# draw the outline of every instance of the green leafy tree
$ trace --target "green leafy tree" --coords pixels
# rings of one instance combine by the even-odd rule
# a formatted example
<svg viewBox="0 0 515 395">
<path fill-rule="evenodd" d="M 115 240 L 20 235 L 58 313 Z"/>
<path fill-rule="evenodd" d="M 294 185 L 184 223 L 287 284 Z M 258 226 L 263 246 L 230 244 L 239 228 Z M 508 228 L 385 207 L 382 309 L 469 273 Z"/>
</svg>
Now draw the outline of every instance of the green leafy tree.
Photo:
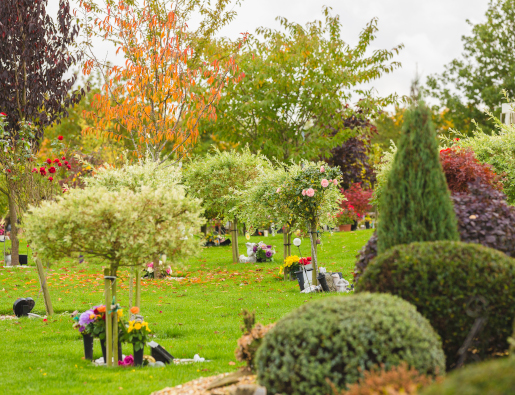
<svg viewBox="0 0 515 395">
<path fill-rule="evenodd" d="M 502 88 L 506 89 L 511 96 L 515 96 L 515 53 L 513 49 L 515 45 L 515 38 L 512 27 L 515 23 L 515 0 L 490 0 L 486 16 L 486 21 L 475 25 L 467 21 L 472 27 L 472 35 L 462 37 L 464 48 L 461 58 L 452 61 L 442 74 L 429 77 L 427 82 L 431 95 L 439 99 L 442 106 L 448 109 L 448 116 L 452 121 L 454 128 L 466 133 L 472 132 L 475 127 L 471 121 L 475 120 L 485 131 L 492 131 L 492 126 L 488 121 L 488 116 L 483 112 L 485 108 L 496 115 L 500 114 Z"/>
<path fill-rule="evenodd" d="M 282 161 L 305 159 L 318 159 L 320 155 L 343 143 L 347 138 L 357 135 L 359 131 L 343 127 L 343 122 L 357 110 L 344 105 L 349 101 L 359 99 L 357 107 L 372 118 L 384 105 L 396 102 L 396 95 L 380 98 L 373 97 L 370 90 L 359 89 L 359 84 L 375 80 L 399 67 L 400 63 L 390 60 L 403 46 L 395 47 L 391 50 L 379 50 L 371 51 L 370 47 L 377 31 L 377 20 L 373 19 L 362 31 L 356 46 L 352 47 L 342 40 L 339 16 L 330 16 L 330 7 L 324 9 L 325 20 L 310 22 L 305 27 L 279 17 L 283 30 L 259 28 L 256 36 L 250 36 L 243 48 L 243 54 L 235 60 L 246 76 L 240 81 L 230 81 L 216 106 L 218 117 L 216 122 L 203 124 L 204 132 L 215 140 L 230 144 L 248 145 L 253 153 L 259 152 L 271 159 L 275 157 Z"/>
<path fill-rule="evenodd" d="M 189 193 L 193 196 L 201 199 L 208 218 L 218 218 L 232 222 L 232 238 L 233 262 L 237 262 L 239 255 L 237 241 L 238 213 L 244 201 L 241 192 L 247 190 L 247 185 L 263 175 L 272 168 L 271 164 L 261 156 L 252 154 L 246 147 L 242 152 L 232 151 L 220 151 L 216 149 L 204 156 L 191 161 L 186 167 L 184 174 L 184 180 L 189 189 Z"/>
<path fill-rule="evenodd" d="M 459 240 L 457 224 L 445 178 L 439 158 L 438 144 L 435 131 L 431 119 L 431 112 L 422 102 L 415 105 L 407 112 L 398 148 L 381 199 L 381 209 L 378 226 L 378 252 L 380 253 L 398 244 L 408 244 L 416 241 Z"/>
</svg>

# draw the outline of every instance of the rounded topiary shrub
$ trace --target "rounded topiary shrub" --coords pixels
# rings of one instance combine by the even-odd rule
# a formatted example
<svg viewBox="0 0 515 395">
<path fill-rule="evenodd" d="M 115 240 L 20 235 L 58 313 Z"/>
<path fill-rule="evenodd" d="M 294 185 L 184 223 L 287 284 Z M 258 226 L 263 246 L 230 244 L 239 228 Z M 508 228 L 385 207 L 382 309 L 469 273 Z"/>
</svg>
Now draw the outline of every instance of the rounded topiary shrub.
<svg viewBox="0 0 515 395">
<path fill-rule="evenodd" d="M 438 384 L 433 384 L 421 392 L 421 395 L 502 395 L 515 394 L 515 358 L 511 357 L 475 364 L 456 371 L 447 376 L 445 380 Z"/>
<path fill-rule="evenodd" d="M 413 306 L 400 298 L 390 295 L 365 293 L 357 295 L 326 298 L 302 306 L 281 319 L 265 337 L 256 357 L 259 384 L 267 387 L 269 393 L 315 395 L 332 393 L 326 378 L 339 388 L 344 388 L 346 384 L 355 382 L 363 375 L 363 371 L 382 365 L 388 370 L 404 361 L 421 373 L 433 375 L 445 370 L 445 359 L 441 346 L 441 341 L 427 320 L 419 314 Z"/>
<path fill-rule="evenodd" d="M 463 344 L 475 321 L 478 316 L 487 318 L 487 322 L 471 344 L 470 349 L 478 357 L 483 358 L 505 352 L 508 348 L 508 339 L 512 332 L 512 324 L 515 313 L 515 260 L 496 250 L 479 245 L 459 242 L 439 241 L 396 246 L 374 258 L 362 276 L 356 288 L 356 292 L 375 292 L 388 293 L 399 296 L 416 306 L 418 311 L 427 318 L 441 337 L 446 357 L 448 369 L 455 367 L 458 360 L 458 351 Z"/>
</svg>

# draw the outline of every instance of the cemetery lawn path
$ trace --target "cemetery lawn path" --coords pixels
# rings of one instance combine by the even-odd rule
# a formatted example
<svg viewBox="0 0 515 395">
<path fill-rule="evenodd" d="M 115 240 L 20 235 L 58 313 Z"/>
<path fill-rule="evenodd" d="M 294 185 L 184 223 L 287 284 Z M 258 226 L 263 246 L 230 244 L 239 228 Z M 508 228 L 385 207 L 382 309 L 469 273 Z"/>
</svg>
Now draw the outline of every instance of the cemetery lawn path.
<svg viewBox="0 0 515 395">
<path fill-rule="evenodd" d="M 156 341 L 162 345 L 176 358 L 192 358 L 196 353 L 212 362 L 158 368 L 117 367 L 112 369 L 94 366 L 83 358 L 82 337 L 73 328 L 69 313 L 103 303 L 103 283 L 101 264 L 81 264 L 66 260 L 53 264 L 47 275 L 55 315 L 46 322 L 40 319 L 0 319 L 0 394 L 149 394 L 154 391 L 180 384 L 202 376 L 209 376 L 232 371 L 243 365 L 235 360 L 234 353 L 242 321 L 240 314 L 243 308 L 256 312 L 257 322 L 265 324 L 274 322 L 304 303 L 328 296 L 323 294 L 310 295 L 300 294 L 296 282 L 284 282 L 278 278 L 278 269 L 282 261 L 282 234 L 271 237 L 252 237 L 251 242 L 264 241 L 275 246 L 277 252 L 275 262 L 256 264 L 232 264 L 230 247 L 203 248 L 197 257 L 191 258 L 182 269 L 174 270 L 174 275 L 183 275 L 187 278 L 180 282 L 168 280 L 150 280 L 142 282 L 141 310 L 156 337 Z M 361 230 L 356 232 L 323 233 L 319 249 L 320 263 L 330 271 L 342 272 L 346 279 L 351 280 L 356 254 L 369 238 L 374 230 Z M 19 297 L 32 297 L 36 302 L 34 313 L 44 315 L 45 311 L 35 266 L 26 268 L 0 268 L 0 315 L 12 315 L 12 303 Z M 123 268 L 119 273 L 118 288 L 119 304 L 128 306 L 128 270 Z M 309 253 L 309 241 L 305 238 L 301 246 L 303 257 Z M 94 341 L 94 357 L 98 359 L 101 355 L 99 340 Z M 132 354 L 132 346 L 123 344 L 123 354 Z M 245 237 L 240 237 L 240 253 L 245 253 Z"/>
</svg>

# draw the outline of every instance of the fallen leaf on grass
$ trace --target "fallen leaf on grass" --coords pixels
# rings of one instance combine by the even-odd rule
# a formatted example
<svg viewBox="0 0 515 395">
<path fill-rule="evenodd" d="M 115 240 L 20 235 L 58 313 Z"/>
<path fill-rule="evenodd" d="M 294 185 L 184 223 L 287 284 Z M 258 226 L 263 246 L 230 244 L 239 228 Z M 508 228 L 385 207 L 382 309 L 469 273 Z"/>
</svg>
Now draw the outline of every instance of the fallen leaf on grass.
<svg viewBox="0 0 515 395">
<path fill-rule="evenodd" d="M 235 362 L 231 361 L 230 360 L 229 365 L 233 366 L 231 365 L 235 365 Z"/>
</svg>

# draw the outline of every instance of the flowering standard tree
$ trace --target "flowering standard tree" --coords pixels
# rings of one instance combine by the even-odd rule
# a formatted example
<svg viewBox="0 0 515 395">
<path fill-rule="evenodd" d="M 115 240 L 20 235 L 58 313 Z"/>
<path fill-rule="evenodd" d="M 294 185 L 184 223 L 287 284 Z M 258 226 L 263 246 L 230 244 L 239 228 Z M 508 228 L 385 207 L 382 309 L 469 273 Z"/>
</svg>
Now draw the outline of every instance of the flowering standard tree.
<svg viewBox="0 0 515 395">
<path fill-rule="evenodd" d="M 291 235 L 289 230 L 295 226 L 296 217 L 290 212 L 284 200 L 282 200 L 277 192 L 280 186 L 285 182 L 288 177 L 287 167 L 283 165 L 279 164 L 276 168 L 267 170 L 259 177 L 248 184 L 246 189 L 239 193 L 243 202 L 240 206 L 238 215 L 245 223 L 248 229 L 257 228 L 265 222 L 273 222 L 276 227 L 284 228 L 283 238 L 284 244 L 284 260 L 291 254 Z"/>
<path fill-rule="evenodd" d="M 162 254 L 166 254 L 171 261 L 178 262 L 198 251 L 198 240 L 193 236 L 204 222 L 199 200 L 186 197 L 184 188 L 178 185 L 172 188 L 142 186 L 138 193 L 124 187 L 119 190 L 110 190 L 102 186 L 71 190 L 54 201 L 45 201 L 38 207 L 32 207 L 24 222 L 26 237 L 38 254 L 47 259 L 60 259 L 66 257 L 82 255 L 94 258 L 93 262 L 100 264 L 108 264 L 110 269 L 105 273 L 106 293 L 106 306 L 111 306 L 109 313 L 114 313 L 116 309 L 116 277 L 118 268 L 122 266 L 138 266 Z M 117 325 L 116 314 L 112 314 L 112 325 L 108 322 L 108 344 L 113 353 L 108 352 L 108 365 L 111 360 L 110 355 L 114 355 L 116 361 L 117 347 L 112 348 L 117 336 Z"/>
<path fill-rule="evenodd" d="M 290 215 L 294 223 L 308 231 L 310 237 L 313 268 L 313 284 L 317 284 L 316 274 L 317 268 L 316 236 L 318 227 L 323 224 L 333 227 L 335 223 L 335 217 L 340 210 L 340 205 L 343 198 L 338 188 L 338 184 L 341 177 L 340 169 L 336 167 L 329 167 L 323 162 L 309 162 L 305 161 L 300 164 L 293 164 L 287 167 L 287 176 L 282 184 L 278 185 L 275 192 Z"/>
<path fill-rule="evenodd" d="M 245 204 L 243 197 L 249 185 L 262 177 L 272 169 L 272 165 L 263 157 L 253 154 L 246 147 L 242 152 L 216 150 L 212 153 L 191 162 L 185 170 L 185 183 L 188 187 L 191 195 L 202 200 L 205 211 L 223 220 L 231 221 L 233 262 L 238 262 L 239 255 L 237 238 L 239 214 Z"/>
</svg>

